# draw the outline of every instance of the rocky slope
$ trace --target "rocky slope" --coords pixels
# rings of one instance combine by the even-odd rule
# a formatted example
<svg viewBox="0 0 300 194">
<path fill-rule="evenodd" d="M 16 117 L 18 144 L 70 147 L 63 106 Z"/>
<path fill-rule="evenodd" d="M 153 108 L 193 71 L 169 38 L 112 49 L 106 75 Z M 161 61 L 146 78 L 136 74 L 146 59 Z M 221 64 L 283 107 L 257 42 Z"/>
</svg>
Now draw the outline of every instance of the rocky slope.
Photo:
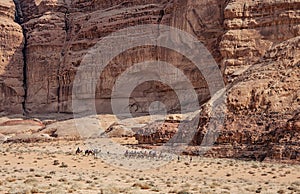
<svg viewBox="0 0 300 194">
<path fill-rule="evenodd" d="M 227 108 L 225 124 L 217 141 L 217 147 L 214 151 L 219 155 L 239 157 L 248 157 L 257 152 L 254 157 L 258 158 L 267 157 L 278 160 L 287 160 L 300 161 L 300 141 L 299 137 L 300 133 L 298 126 L 299 122 L 300 104 L 300 95 L 299 91 L 300 85 L 300 70 L 299 66 L 300 54 L 300 38 L 297 37 L 284 42 L 277 45 L 268 50 L 263 58 L 249 69 L 232 85 L 228 85 L 227 96 Z M 226 147 L 234 152 L 231 153 L 224 151 Z"/>
<path fill-rule="evenodd" d="M 252 66 L 232 83 L 228 85 L 224 94 L 226 94 L 226 108 L 222 109 L 225 114 L 224 124 L 221 120 L 214 121 L 210 107 L 211 103 L 205 104 L 200 114 L 199 130 L 190 143 L 191 147 L 186 152 L 192 154 L 198 153 L 198 149 L 197 145 L 202 145 L 204 138 L 208 131 L 212 132 L 216 129 L 219 129 L 214 144 L 211 149 L 204 155 L 218 157 L 230 157 L 257 160 L 263 161 L 264 159 L 288 161 L 300 163 L 300 133 L 299 129 L 300 99 L 299 101 L 300 75 L 299 61 L 300 57 L 300 36 L 279 44 L 269 49 L 261 60 Z M 178 126 L 169 127 L 170 123 L 161 123 L 157 122 L 143 129 L 152 135 L 144 133 L 137 133 L 136 137 L 139 142 L 149 144 L 166 143 L 170 138 L 170 133 L 175 134 Z M 211 128 L 208 121 L 212 121 L 215 125 Z M 185 125 L 184 129 L 189 130 L 189 125 Z"/>
</svg>

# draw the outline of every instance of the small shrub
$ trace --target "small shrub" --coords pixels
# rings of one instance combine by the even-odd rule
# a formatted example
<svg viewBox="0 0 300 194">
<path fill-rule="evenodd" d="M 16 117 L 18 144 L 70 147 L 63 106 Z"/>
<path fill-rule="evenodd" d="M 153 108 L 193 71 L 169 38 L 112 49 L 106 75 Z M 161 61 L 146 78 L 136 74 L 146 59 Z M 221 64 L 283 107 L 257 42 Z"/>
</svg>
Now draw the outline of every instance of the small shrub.
<svg viewBox="0 0 300 194">
<path fill-rule="evenodd" d="M 54 160 L 53 165 L 59 165 L 60 164 L 58 160 Z"/>
<path fill-rule="evenodd" d="M 144 183 L 145 184 L 141 183 L 135 183 L 135 185 L 134 183 L 132 187 L 138 187 L 144 190 L 150 189 L 150 186 L 148 184 Z"/>
<path fill-rule="evenodd" d="M 67 168 L 69 166 L 63 162 L 62 163 L 59 167 L 62 168 Z"/>
</svg>

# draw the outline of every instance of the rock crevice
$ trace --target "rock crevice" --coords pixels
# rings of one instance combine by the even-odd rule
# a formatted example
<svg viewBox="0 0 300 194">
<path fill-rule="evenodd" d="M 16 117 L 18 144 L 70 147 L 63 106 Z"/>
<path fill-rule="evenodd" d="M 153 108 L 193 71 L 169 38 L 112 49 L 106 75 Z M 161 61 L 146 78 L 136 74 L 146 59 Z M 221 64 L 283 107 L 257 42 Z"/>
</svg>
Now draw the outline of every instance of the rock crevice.
<svg viewBox="0 0 300 194">
<path fill-rule="evenodd" d="M 22 28 L 22 32 L 24 41 L 23 50 L 22 48 L 23 62 L 23 81 L 24 97 L 22 103 L 22 111 L 25 116 L 27 114 L 26 107 L 27 88 L 27 61 L 26 57 L 27 53 L 27 43 L 26 32 L 24 28 L 22 26 L 23 19 L 23 15 L 21 7 L 19 0 L 13 0 L 13 1 L 15 5 L 15 22 L 19 24 Z"/>
<path fill-rule="evenodd" d="M 19 24 L 22 28 L 22 32 L 24 41 L 24 45 L 22 50 L 23 60 L 23 82 L 24 96 L 22 104 L 22 111 L 25 116 L 27 114 L 26 107 L 27 88 L 27 64 L 26 55 L 27 43 L 26 32 L 23 28 L 22 25 L 23 19 L 23 15 L 21 7 L 19 0 L 13 0 L 13 1 L 15 5 L 15 22 Z"/>
</svg>

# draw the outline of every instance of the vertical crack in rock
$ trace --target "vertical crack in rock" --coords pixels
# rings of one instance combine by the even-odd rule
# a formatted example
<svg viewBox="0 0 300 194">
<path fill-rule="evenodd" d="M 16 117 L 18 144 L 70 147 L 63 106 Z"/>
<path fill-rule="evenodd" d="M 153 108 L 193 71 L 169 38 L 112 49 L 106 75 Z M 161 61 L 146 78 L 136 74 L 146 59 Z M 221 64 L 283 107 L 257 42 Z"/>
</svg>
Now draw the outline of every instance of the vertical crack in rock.
<svg viewBox="0 0 300 194">
<path fill-rule="evenodd" d="M 160 9 L 160 12 L 159 17 L 157 22 L 159 23 L 157 24 L 160 24 L 165 14 L 165 12 L 163 8 L 161 11 Z"/>
<path fill-rule="evenodd" d="M 159 39 L 160 35 L 160 24 L 161 24 L 163 19 L 166 14 L 166 11 L 165 11 L 170 4 L 172 4 L 174 7 L 174 3 L 173 0 L 169 0 L 171 1 L 167 0 L 165 4 L 160 11 L 159 16 L 159 18 L 157 20 L 157 33 L 156 42 L 157 44 L 156 43 L 155 49 L 157 53 L 156 57 L 156 61 L 159 61 L 159 47 L 157 46 L 158 45 L 157 40 Z"/>
<path fill-rule="evenodd" d="M 224 0 L 219 2 L 221 3 L 219 4 L 220 8 L 220 22 L 219 20 L 221 27 L 222 25 L 223 30 L 222 35 L 218 37 L 217 42 L 218 51 L 220 52 L 221 48 L 220 44 L 222 40 L 224 35 L 225 35 L 228 30 L 227 30 L 224 21 L 225 23 L 225 10 L 227 6 L 230 2 L 230 0 Z M 223 80 L 226 85 L 228 84 L 228 80 L 226 78 L 225 74 L 226 68 L 225 63 L 221 62 L 219 63 L 219 67 L 221 71 L 223 78 Z M 221 52 L 220 55 L 222 55 Z"/>
<path fill-rule="evenodd" d="M 221 16 L 220 21 L 223 27 L 224 31 L 225 34 L 225 23 L 224 25 L 225 17 L 225 9 L 230 2 L 230 0 L 223 0 L 222 2 L 221 0 L 220 6 L 220 10 L 221 14 L 220 12 Z"/>
<path fill-rule="evenodd" d="M 22 103 L 23 113 L 25 116 L 27 113 L 26 107 L 27 91 L 27 60 L 26 56 L 27 44 L 26 32 L 23 28 L 22 26 L 23 31 L 24 41 L 24 46 L 22 50 L 23 58 L 23 79 L 24 95 L 24 99 Z"/>
<path fill-rule="evenodd" d="M 64 13 L 64 22 L 65 24 L 64 28 L 65 32 L 65 40 L 64 45 L 61 52 L 61 60 L 60 60 L 57 72 L 58 87 L 57 88 L 57 101 L 58 99 L 57 112 L 59 113 L 65 110 L 63 109 L 65 108 L 61 108 L 61 102 L 63 102 L 62 96 L 64 95 L 62 85 L 64 85 L 64 81 L 62 69 L 61 69 L 65 63 L 65 55 L 70 45 L 71 36 L 71 32 L 70 27 L 71 29 L 70 22 L 70 11 L 69 13 L 70 2 L 65 2 L 64 0 L 64 2 L 66 5 L 66 9 Z"/>
<path fill-rule="evenodd" d="M 28 113 L 26 109 L 27 90 L 27 60 L 26 56 L 27 46 L 27 42 L 26 31 L 22 25 L 23 21 L 23 15 L 21 7 L 19 0 L 13 0 L 13 1 L 15 5 L 15 22 L 19 24 L 22 28 L 23 37 L 24 39 L 24 43 L 22 51 L 23 57 L 23 80 L 24 96 L 22 104 L 23 114 L 25 115 Z"/>
</svg>

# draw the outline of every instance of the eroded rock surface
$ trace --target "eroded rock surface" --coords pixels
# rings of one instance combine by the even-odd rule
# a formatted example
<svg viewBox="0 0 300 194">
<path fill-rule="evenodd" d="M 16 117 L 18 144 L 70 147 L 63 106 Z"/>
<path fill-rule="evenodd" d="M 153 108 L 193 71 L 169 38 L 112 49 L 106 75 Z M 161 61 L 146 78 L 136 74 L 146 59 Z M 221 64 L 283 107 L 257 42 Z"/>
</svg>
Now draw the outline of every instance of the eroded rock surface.
<svg viewBox="0 0 300 194">
<path fill-rule="evenodd" d="M 259 60 L 271 47 L 291 38 L 299 36 L 299 29 L 300 19 L 299 14 L 300 2 L 295 0 L 280 1 L 274 0 L 263 1 L 259 0 L 230 0 L 224 11 L 224 27 L 226 31 L 222 38 L 220 45 L 220 50 L 223 60 L 222 64 L 225 68 L 225 74 L 229 82 L 239 75 L 249 67 Z"/>
<path fill-rule="evenodd" d="M 15 22 L 15 6 L 13 0 L 3 0 L 0 4 L 0 57 L 0 112 L 5 112 L 10 114 L 23 113 L 22 102 L 23 104 L 25 92 L 24 94 L 23 75 L 24 59 L 22 51 L 24 44 L 23 32 L 21 26 Z"/>
<path fill-rule="evenodd" d="M 15 53 L 15 60 L 7 60 L 1 67 L 13 67 L 7 61 L 17 66 L 18 72 L 8 79 L 9 71 L 1 75 L 5 81 L 2 88 L 6 100 L 13 98 L 11 101 L 20 109 L 24 94 L 23 73 L 26 77 L 26 98 L 24 104 L 25 111 L 32 113 L 57 112 L 72 112 L 71 102 L 72 86 L 76 71 L 86 53 L 99 41 L 111 33 L 127 27 L 142 24 L 160 24 L 169 25 L 181 29 L 194 35 L 209 49 L 224 73 L 224 77 L 230 82 L 263 56 L 269 48 L 283 41 L 299 35 L 299 22 L 298 15 L 299 1 L 251 1 L 247 0 L 227 1 L 219 1 L 213 0 L 196 2 L 191 0 L 181 1 L 162 1 L 154 0 L 146 2 L 136 0 L 128 2 L 116 1 L 112 2 L 92 1 L 55 1 L 51 0 L 41 1 L 28 0 L 22 1 L 15 0 L 16 6 L 17 19 L 22 25 L 26 41 L 23 58 L 21 53 L 23 40 L 20 27 L 14 21 L 14 6 L 12 1 L 5 0 L 2 6 L 6 9 L 1 14 L 14 26 L 4 32 L 12 34 L 6 39 L 13 48 L 6 57 Z M 109 99 L 112 89 L 117 77 L 129 67 L 136 63 L 148 60 L 158 59 L 167 61 L 184 71 L 196 88 L 201 103 L 205 102 L 210 96 L 205 82 L 202 75 L 183 57 L 169 50 L 159 48 L 147 47 L 142 49 L 132 49 L 114 59 L 101 76 L 102 82 L 97 85 L 96 102 L 99 112 L 110 112 Z M 146 112 L 149 104 L 139 99 L 146 99 L 148 93 L 153 93 L 154 88 L 158 87 L 157 92 L 150 100 L 158 100 L 167 103 L 170 109 L 178 109 L 176 98 L 169 88 L 160 84 L 150 83 L 138 88 L 131 100 L 132 112 Z M 171 100 L 162 98 L 164 94 L 171 96 Z M 12 41 L 18 38 L 20 42 Z"/>
<path fill-rule="evenodd" d="M 245 158 L 260 160 L 268 159 L 299 161 L 299 137 L 300 83 L 299 46 L 300 2 L 295 0 L 228 0 L 224 1 L 212 0 L 201 1 L 187 0 L 152 0 L 147 2 L 139 0 L 123 1 L 51 0 L 14 0 L 1 0 L 0 5 L 0 113 L 72 113 L 72 90 L 74 77 L 83 58 L 92 47 L 106 36 L 121 29 L 141 24 L 162 24 L 179 28 L 196 36 L 209 50 L 218 64 L 228 84 L 226 88 L 226 119 L 215 145 L 207 154 L 211 156 Z M 181 69 L 193 84 L 197 92 L 200 104 L 206 103 L 211 97 L 203 76 L 185 57 L 171 50 L 156 47 L 146 46 L 142 48 L 132 48 L 114 58 L 100 76 L 101 82 L 97 82 L 96 103 L 98 112 L 111 112 L 110 96 L 117 77 L 134 64 L 149 60 L 163 60 Z M 64 138 L 69 139 L 77 139 L 83 136 L 78 131 L 73 120 L 59 122 L 45 121 L 46 127 L 22 123 L 6 123 L 0 126 L 1 141 L 29 141 L 32 134 L 32 141 Z M 151 102 L 160 101 L 166 104 L 167 109 L 175 112 L 179 110 L 176 95 L 169 86 L 156 82 L 150 82 L 139 85 L 133 92 L 130 101 L 130 109 L 133 114 L 147 113 Z M 177 132 L 178 122 L 147 122 L 141 119 L 139 124 L 145 124 L 134 131 L 139 142 L 148 144 L 165 143 Z M 205 107 L 210 107 L 208 102 L 200 114 L 199 130 L 191 144 L 200 145 L 207 130 L 207 125 L 212 115 Z M 105 130 L 114 122 L 110 120 L 105 123 Z M 132 127 L 129 121 L 119 125 Z M 93 72 L 88 72 L 84 78 L 89 78 Z M 124 131 L 116 130 L 121 137 Z M 149 70 L 145 73 L 153 73 Z"/>
<path fill-rule="evenodd" d="M 217 126 L 219 130 L 216 134 L 215 142 L 205 154 L 206 156 L 221 157 L 229 157 L 263 161 L 264 159 L 298 162 L 300 161 L 299 116 L 300 105 L 299 100 L 300 76 L 299 60 L 300 54 L 300 38 L 298 37 L 283 42 L 269 49 L 261 60 L 246 71 L 238 78 L 233 83 L 228 85 L 227 89 L 224 93 L 226 101 L 224 112 L 224 123 L 219 120 L 209 127 L 210 121 L 214 122 L 210 106 L 213 102 L 206 104 L 200 114 L 199 130 L 190 144 L 196 146 L 205 145 L 205 135 L 209 132 L 214 132 Z M 168 124 L 153 123 L 151 128 L 153 135 L 149 135 L 140 133 L 138 137 L 141 143 L 156 144 L 158 140 L 163 139 L 165 143 L 170 140 L 169 134 L 163 132 L 168 130 Z M 187 153 L 198 154 L 197 150 L 190 149 Z M 187 124 L 184 129 L 189 130 L 190 128 Z M 148 131 L 144 130 L 145 134 Z"/>
<path fill-rule="evenodd" d="M 103 1 L 76 1 L 48 0 L 44 1 L 24 0 L 26 1 L 15 1 L 18 6 L 18 15 L 25 33 L 27 42 L 26 47 L 26 68 L 27 94 L 25 104 L 27 113 L 62 112 L 71 112 L 72 86 L 76 71 L 86 53 L 99 41 L 111 33 L 127 27 L 143 24 L 161 24 L 173 26 L 186 31 L 198 37 L 212 53 L 217 61 L 221 60 L 218 48 L 218 41 L 223 32 L 222 19 L 222 9 L 223 3 L 216 0 L 202 1 L 182 1 L 156 0 L 146 1 L 135 0 L 126 2 L 122 1 L 107 2 Z M 102 80 L 97 86 L 96 101 L 98 112 L 111 112 L 109 97 L 116 79 L 122 72 L 135 63 L 158 59 L 167 61 L 183 71 L 195 86 L 201 102 L 205 102 L 209 97 L 209 92 L 203 77 L 189 61 L 179 54 L 169 50 L 155 47 L 146 47 L 142 49 L 135 48 L 127 51 L 114 59 L 105 70 L 101 76 Z M 163 101 L 168 104 L 169 109 L 178 110 L 176 97 L 169 88 L 161 84 L 149 83 L 147 85 L 137 88 L 131 101 L 133 112 L 144 113 L 148 108 L 149 104 L 142 100 L 156 89 L 157 93 L 150 97 L 150 101 Z M 168 99 L 161 98 L 165 95 L 172 96 Z"/>
<path fill-rule="evenodd" d="M 228 86 L 227 95 L 227 108 L 225 124 L 216 143 L 217 148 L 210 155 L 227 156 L 236 157 L 255 158 L 261 160 L 263 156 L 278 160 L 287 160 L 300 161 L 299 142 L 300 142 L 298 125 L 300 105 L 299 100 L 300 76 L 299 60 L 300 54 L 300 38 L 298 37 L 284 42 L 271 48 L 260 61 L 247 70 L 236 82 Z"/>
</svg>

